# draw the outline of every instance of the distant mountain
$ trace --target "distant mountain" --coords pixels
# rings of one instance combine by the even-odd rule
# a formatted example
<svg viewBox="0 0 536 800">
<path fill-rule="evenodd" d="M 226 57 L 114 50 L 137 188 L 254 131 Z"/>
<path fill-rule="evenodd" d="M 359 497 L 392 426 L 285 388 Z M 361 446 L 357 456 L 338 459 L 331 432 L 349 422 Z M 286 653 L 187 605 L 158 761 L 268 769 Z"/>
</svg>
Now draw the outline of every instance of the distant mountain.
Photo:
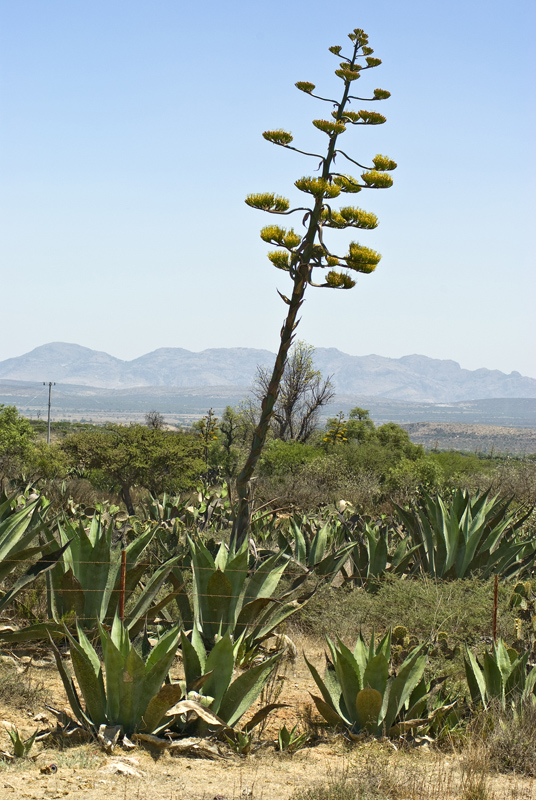
<svg viewBox="0 0 536 800">
<path fill-rule="evenodd" d="M 222 348 L 208 349 L 197 353 L 180 348 L 162 348 L 131 361 L 123 361 L 107 354 L 74 344 L 51 343 L 39 347 L 22 356 L 0 362 L 0 379 L 16 381 L 46 381 L 105 389 L 125 389 L 133 387 L 231 387 L 246 386 L 252 383 L 258 365 L 269 366 L 273 365 L 274 355 L 268 351 L 248 348 Z M 536 398 L 536 380 L 513 372 L 508 375 L 497 370 L 480 369 L 472 371 L 463 369 L 455 361 L 433 359 L 418 354 L 394 359 L 374 355 L 350 356 L 334 348 L 318 348 L 315 352 L 315 364 L 325 376 L 331 375 L 338 394 L 356 394 L 401 401 L 440 403 L 450 403 L 469 400 L 497 398 Z"/>
</svg>

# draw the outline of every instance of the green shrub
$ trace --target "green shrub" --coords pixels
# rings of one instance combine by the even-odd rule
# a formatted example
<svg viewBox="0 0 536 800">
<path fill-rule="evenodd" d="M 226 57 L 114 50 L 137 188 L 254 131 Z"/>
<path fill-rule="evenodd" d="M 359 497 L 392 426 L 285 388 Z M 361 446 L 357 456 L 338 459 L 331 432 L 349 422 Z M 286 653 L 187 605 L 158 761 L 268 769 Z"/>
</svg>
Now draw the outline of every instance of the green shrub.
<svg viewBox="0 0 536 800">
<path fill-rule="evenodd" d="M 306 464 L 316 459 L 324 457 L 323 451 L 308 444 L 295 441 L 284 441 L 277 438 L 268 442 L 263 451 L 259 464 L 259 475 L 264 476 L 283 476 L 297 473 Z"/>
<path fill-rule="evenodd" d="M 320 587 L 309 603 L 292 618 L 292 623 L 311 634 L 320 637 L 335 630 L 343 640 L 354 641 L 361 631 L 368 634 L 374 629 L 384 631 L 396 625 L 402 625 L 421 641 L 428 638 L 432 631 L 445 631 L 452 645 L 476 644 L 491 635 L 493 604 L 493 580 L 483 581 L 470 579 L 447 582 L 391 576 L 383 579 L 376 593 L 369 593 L 359 588 L 355 589 Z M 511 637 L 514 629 L 515 612 L 507 607 L 512 588 L 501 582 L 499 590 L 498 632 L 500 636 Z M 460 659 L 460 667 L 463 673 L 463 666 Z"/>
</svg>

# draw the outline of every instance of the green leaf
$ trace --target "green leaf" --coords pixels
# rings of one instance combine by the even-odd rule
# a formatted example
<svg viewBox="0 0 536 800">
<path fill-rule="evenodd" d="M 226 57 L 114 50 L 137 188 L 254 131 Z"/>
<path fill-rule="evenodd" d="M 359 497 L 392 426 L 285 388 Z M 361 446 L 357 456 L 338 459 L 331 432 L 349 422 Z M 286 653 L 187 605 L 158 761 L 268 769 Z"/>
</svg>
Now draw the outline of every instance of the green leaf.
<svg viewBox="0 0 536 800">
<path fill-rule="evenodd" d="M 389 662 L 383 653 L 378 653 L 374 658 L 369 661 L 363 675 L 363 688 L 369 687 L 379 692 L 382 698 L 386 690 L 389 673 Z"/>
<path fill-rule="evenodd" d="M 81 643 L 77 642 L 75 638 L 69 635 L 71 659 L 80 690 L 86 706 L 86 714 L 96 729 L 107 721 L 106 712 L 106 695 L 101 667 L 97 655 L 89 642 L 80 629 L 78 632 Z"/>
<path fill-rule="evenodd" d="M 404 705 L 421 679 L 426 665 L 426 654 L 423 654 L 423 644 L 412 651 L 402 664 L 397 676 L 390 680 L 385 693 L 379 722 L 383 724 L 387 731 L 391 728 Z"/>
<path fill-rule="evenodd" d="M 485 677 L 475 657 L 467 647 L 464 661 L 466 677 L 472 701 L 475 703 L 481 703 L 485 706 L 488 700 Z"/>
<path fill-rule="evenodd" d="M 153 733 L 159 726 L 165 716 L 167 711 L 179 701 L 183 695 L 182 688 L 179 683 L 172 683 L 168 684 L 164 684 L 156 695 L 151 698 L 143 715 L 141 724 L 139 728 L 141 732 Z"/>
<path fill-rule="evenodd" d="M 276 654 L 262 663 L 248 669 L 236 678 L 226 691 L 219 707 L 218 714 L 230 727 L 234 726 L 257 699 L 279 661 L 280 655 Z"/>
<path fill-rule="evenodd" d="M 348 724 L 348 721 L 339 716 L 330 705 L 320 698 L 312 694 L 311 697 L 312 698 L 318 711 L 330 725 L 337 726 Z"/>
<path fill-rule="evenodd" d="M 201 665 L 198 653 L 192 644 L 182 631 L 180 635 L 182 658 L 186 682 L 189 690 L 194 682 L 195 682 L 202 676 L 204 669 L 204 665 Z"/>
<path fill-rule="evenodd" d="M 207 658 L 205 666 L 205 672 L 213 672 L 204 687 L 204 694 L 208 694 L 214 698 L 214 702 L 211 706 L 212 710 L 227 721 L 221 714 L 220 704 L 228 688 L 232 678 L 234 667 L 234 646 L 228 633 L 218 641 L 212 649 Z"/>
</svg>

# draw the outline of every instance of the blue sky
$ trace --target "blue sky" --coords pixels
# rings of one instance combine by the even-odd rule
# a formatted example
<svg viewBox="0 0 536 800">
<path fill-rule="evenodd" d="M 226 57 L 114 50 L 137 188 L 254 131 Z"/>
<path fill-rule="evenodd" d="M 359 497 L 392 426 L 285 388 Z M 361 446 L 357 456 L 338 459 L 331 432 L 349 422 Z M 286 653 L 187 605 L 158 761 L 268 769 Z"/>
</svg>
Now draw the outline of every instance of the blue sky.
<svg viewBox="0 0 536 800">
<path fill-rule="evenodd" d="M 330 6 L 318 0 L 276 0 L 271 3 L 110 0 L 0 0 L 0 239 L 2 314 L 0 361 L 51 341 L 75 342 L 128 360 L 160 347 L 206 348 L 247 346 L 275 350 L 285 309 L 275 290 L 289 291 L 288 277 L 271 266 L 258 230 L 274 219 L 243 204 L 249 192 L 274 191 L 302 204 L 303 198 L 292 183 L 317 165 L 265 142 L 261 131 L 280 127 L 292 131 L 297 146 L 323 151 L 327 137 L 312 127 L 311 119 L 328 116 L 328 106 L 295 90 L 296 80 L 312 80 L 320 93 L 336 97 L 342 83 L 332 74 L 338 63 L 327 47 L 348 42 L 347 33 L 355 27 L 364 27 L 383 66 L 362 75 L 360 94 L 382 87 L 392 92 L 390 100 L 368 106 L 388 116 L 386 125 L 348 130 L 344 149 L 363 164 L 380 152 L 399 162 L 392 190 L 361 193 L 358 204 L 381 218 L 377 231 L 359 232 L 359 241 L 384 255 L 374 275 L 360 277 L 352 292 L 308 289 L 298 336 L 318 347 L 335 347 L 352 354 L 397 357 L 413 353 L 456 360 L 469 369 L 484 367 L 536 377 L 533 317 L 536 296 L 533 241 L 534 193 L 534 2 L 387 0 Z M 338 253 L 344 251 L 345 234 L 335 232 L 330 240 Z"/>
</svg>

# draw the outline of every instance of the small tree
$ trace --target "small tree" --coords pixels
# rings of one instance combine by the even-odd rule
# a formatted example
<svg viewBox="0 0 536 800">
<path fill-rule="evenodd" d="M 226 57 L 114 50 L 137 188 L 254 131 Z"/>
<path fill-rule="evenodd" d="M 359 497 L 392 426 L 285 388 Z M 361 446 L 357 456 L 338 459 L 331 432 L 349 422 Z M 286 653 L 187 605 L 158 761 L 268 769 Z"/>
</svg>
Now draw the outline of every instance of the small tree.
<svg viewBox="0 0 536 800">
<path fill-rule="evenodd" d="M 33 428 L 28 420 L 20 415 L 15 406 L 5 406 L 0 403 L 0 491 L 3 486 L 3 482 L 6 477 L 19 477 L 32 453 Z"/>
<path fill-rule="evenodd" d="M 66 438 L 60 445 L 75 466 L 89 470 L 98 470 L 119 490 L 129 514 L 135 514 L 130 490 L 136 485 L 145 487 L 155 495 L 165 491 L 174 492 L 193 486 L 203 470 L 202 451 L 201 443 L 194 437 L 183 433 L 150 429 L 141 425 L 109 425 L 99 431 L 91 431 L 75 434 Z"/>
<path fill-rule="evenodd" d="M 160 430 L 164 429 L 164 419 L 163 415 L 159 412 L 155 410 L 151 410 L 145 414 L 145 425 L 150 429 Z"/>
<path fill-rule="evenodd" d="M 300 340 L 293 347 L 288 355 L 280 385 L 278 397 L 272 412 L 272 424 L 274 436 L 285 441 L 306 442 L 315 429 L 320 409 L 330 402 L 335 393 L 330 378 L 323 378 L 321 372 L 315 369 L 313 359 L 314 347 Z M 258 367 L 256 380 L 253 389 L 253 394 L 261 403 L 266 395 L 272 375 L 266 367 Z"/>
<path fill-rule="evenodd" d="M 205 477 L 208 481 L 209 463 L 209 455 L 210 447 L 214 442 L 218 440 L 218 420 L 211 407 L 207 414 L 194 424 L 193 426 L 201 440 L 202 444 L 205 463 Z"/>
<path fill-rule="evenodd" d="M 296 84 L 298 90 L 332 105 L 331 119 L 314 119 L 313 125 L 328 136 L 327 154 L 309 153 L 292 146 L 293 136 L 284 130 L 265 131 L 263 137 L 274 144 L 314 158 L 321 173 L 316 177 L 301 177 L 294 185 L 310 198 L 310 206 L 290 209 L 290 201 L 273 193 L 251 194 L 245 201 L 251 207 L 277 215 L 288 215 L 298 211 L 303 213 L 304 235 L 272 224 L 260 230 L 262 240 L 281 248 L 267 254 L 273 265 L 289 274 L 293 284 L 290 298 L 279 293 L 289 310 L 281 331 L 279 349 L 262 404 L 261 416 L 254 434 L 249 455 L 237 479 L 238 508 L 233 531 L 233 544 L 240 545 L 248 535 L 251 508 L 250 481 L 262 451 L 276 402 L 288 354 L 298 322 L 298 314 L 308 285 L 337 289 L 350 289 L 356 284 L 348 271 L 367 274 L 374 270 L 381 258 L 380 254 L 355 242 L 350 243 L 347 254 L 340 256 L 330 250 L 324 237 L 324 229 L 373 229 L 379 224 L 375 215 L 350 205 L 335 209 L 330 202 L 341 194 L 355 194 L 365 189 L 389 188 L 393 181 L 389 173 L 397 164 L 386 156 L 378 155 L 373 158 L 371 167 L 367 167 L 352 158 L 337 146 L 339 137 L 346 132 L 348 125 L 375 125 L 385 123 L 385 117 L 375 111 L 363 110 L 353 111 L 348 108 L 353 100 L 370 102 L 389 98 L 390 92 L 375 88 L 372 97 L 364 98 L 351 94 L 352 88 L 363 72 L 381 65 L 381 60 L 373 57 L 367 36 L 362 29 L 356 29 L 348 35 L 353 46 L 349 56 L 341 55 L 342 46 L 328 48 L 335 56 L 342 59 L 334 74 L 343 82 L 342 98 L 338 101 L 314 94 L 315 84 L 301 81 Z M 337 155 L 362 170 L 359 179 L 334 170 Z M 317 271 L 329 270 L 321 283 L 315 281 Z"/>
</svg>

